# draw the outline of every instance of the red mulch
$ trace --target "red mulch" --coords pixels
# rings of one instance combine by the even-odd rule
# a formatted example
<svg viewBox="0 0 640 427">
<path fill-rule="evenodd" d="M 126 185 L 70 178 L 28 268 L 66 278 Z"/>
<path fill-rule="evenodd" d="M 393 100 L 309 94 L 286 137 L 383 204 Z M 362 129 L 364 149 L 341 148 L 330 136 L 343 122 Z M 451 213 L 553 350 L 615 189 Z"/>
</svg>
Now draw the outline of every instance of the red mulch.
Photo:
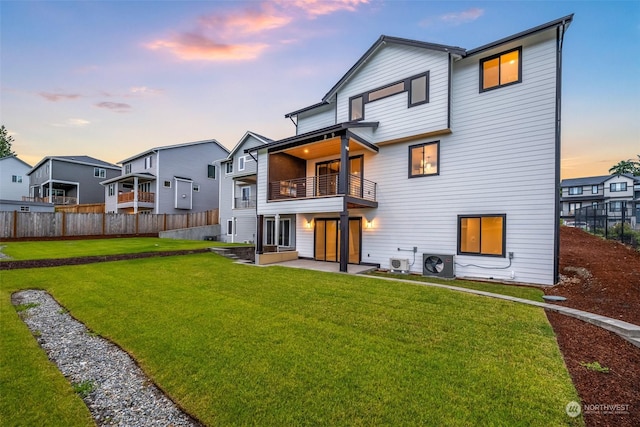
<svg viewBox="0 0 640 427">
<path fill-rule="evenodd" d="M 640 349 L 613 333 L 574 318 L 547 311 L 547 316 L 554 329 L 568 369 L 582 401 L 586 426 L 640 426 Z M 563 277 L 559 284 L 546 290 L 547 294 L 565 296 L 567 300 L 558 304 L 599 314 L 640 325 L 640 253 L 615 241 L 608 241 L 589 234 L 577 228 L 561 227 L 560 242 L 560 272 Z M 601 366 L 609 368 L 609 373 L 603 373 L 588 369 L 580 364 L 598 362 Z"/>
</svg>

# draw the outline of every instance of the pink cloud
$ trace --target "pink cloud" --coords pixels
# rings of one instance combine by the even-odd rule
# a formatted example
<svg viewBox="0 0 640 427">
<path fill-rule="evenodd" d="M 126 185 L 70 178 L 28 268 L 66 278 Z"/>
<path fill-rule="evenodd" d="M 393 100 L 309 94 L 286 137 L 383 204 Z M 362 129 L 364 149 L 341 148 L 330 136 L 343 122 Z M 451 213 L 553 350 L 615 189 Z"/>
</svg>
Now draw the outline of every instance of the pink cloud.
<svg viewBox="0 0 640 427">
<path fill-rule="evenodd" d="M 64 93 L 58 93 L 40 92 L 39 95 L 49 101 L 56 102 L 63 100 L 71 100 L 79 98 L 81 96 L 80 94 Z"/>
<path fill-rule="evenodd" d="M 361 5 L 369 3 L 369 0 L 280 0 L 277 2 L 285 7 L 288 7 L 294 6 L 304 11 L 309 15 L 313 17 L 321 15 L 325 15 L 344 10 L 353 12 Z"/>
<path fill-rule="evenodd" d="M 223 60 L 247 60 L 256 58 L 263 50 L 267 48 L 267 44 L 231 44 L 219 43 L 211 39 L 204 35 L 195 33 L 182 33 L 168 40 L 158 40 L 146 46 L 153 50 L 162 49 L 166 49 L 181 59 L 186 60 L 206 60 L 210 61 Z"/>
<path fill-rule="evenodd" d="M 477 8 L 473 8 L 460 12 L 454 12 L 450 13 L 440 16 L 440 20 L 446 23 L 457 25 L 469 22 L 474 21 L 479 18 L 484 14 L 484 10 Z"/>
<path fill-rule="evenodd" d="M 131 105 L 125 103 L 109 102 L 102 102 L 95 104 L 98 108 L 102 108 L 110 110 L 117 112 L 126 112 L 130 111 L 131 107 Z"/>
<path fill-rule="evenodd" d="M 262 10 L 253 10 L 235 11 L 227 15 L 210 15 L 199 18 L 199 25 L 204 28 L 216 31 L 219 34 L 225 34 L 232 35 L 258 33 L 284 27 L 292 21 L 293 17 L 276 11 L 271 5 L 266 3 L 262 5 Z"/>
</svg>

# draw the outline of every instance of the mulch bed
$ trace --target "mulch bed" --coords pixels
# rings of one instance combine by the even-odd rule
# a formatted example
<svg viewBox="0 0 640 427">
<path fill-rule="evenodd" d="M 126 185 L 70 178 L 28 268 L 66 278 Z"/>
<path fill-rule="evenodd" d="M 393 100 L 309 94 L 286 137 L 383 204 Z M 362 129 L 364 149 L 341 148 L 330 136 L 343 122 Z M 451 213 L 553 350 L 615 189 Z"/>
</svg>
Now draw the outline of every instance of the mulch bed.
<svg viewBox="0 0 640 427">
<path fill-rule="evenodd" d="M 640 349 L 613 333 L 574 318 L 547 311 L 547 316 L 554 330 L 567 367 L 582 401 L 583 414 L 587 426 L 640 426 Z M 640 253 L 615 241 L 608 241 L 589 234 L 577 228 L 561 227 L 560 242 L 560 273 L 564 276 L 559 284 L 546 290 L 546 294 L 564 296 L 567 300 L 558 304 L 599 314 L 640 325 Z M 602 366 L 610 369 L 608 373 L 587 369 L 583 364 L 597 362 Z"/>
</svg>

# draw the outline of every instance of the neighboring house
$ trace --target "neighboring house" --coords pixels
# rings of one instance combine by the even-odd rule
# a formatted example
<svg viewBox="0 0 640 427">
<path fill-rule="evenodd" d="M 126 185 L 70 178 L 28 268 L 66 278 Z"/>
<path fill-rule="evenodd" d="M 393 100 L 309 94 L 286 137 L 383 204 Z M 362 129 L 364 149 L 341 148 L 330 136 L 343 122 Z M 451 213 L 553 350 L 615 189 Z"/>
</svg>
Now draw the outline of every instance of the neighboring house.
<svg viewBox="0 0 640 427">
<path fill-rule="evenodd" d="M 347 271 L 347 263 L 368 263 L 390 268 L 392 258 L 408 259 L 406 270 L 423 274 L 423 255 L 455 255 L 455 275 L 549 285 L 557 282 L 559 249 L 560 97 L 561 62 L 563 37 L 574 16 L 570 15 L 474 49 L 466 49 L 382 35 L 318 103 L 285 115 L 297 124 L 296 135 L 248 151 L 258 157 L 257 243 L 258 259 L 268 245 L 277 245 L 279 249 L 295 249 L 300 257 L 339 262 L 340 271 Z M 441 269 L 443 265 L 428 265 L 431 270 Z"/>
<path fill-rule="evenodd" d="M 0 199 L 0 211 L 6 211 L 29 212 L 48 212 L 50 213 L 55 212 L 55 207 L 52 203 L 37 202 L 22 200 L 12 200 Z"/>
<path fill-rule="evenodd" d="M 220 162 L 220 223 L 222 227 L 221 240 L 227 242 L 256 242 L 256 201 L 257 191 L 256 187 L 257 173 L 254 155 L 245 151 L 271 143 L 272 140 L 252 132 L 247 132 L 234 147 L 227 158 Z"/>
<path fill-rule="evenodd" d="M 211 139 L 202 141 L 153 148 L 118 162 L 122 165 L 121 174 L 113 178 L 102 181 L 106 212 L 127 213 L 178 214 L 189 212 L 202 212 L 218 208 L 219 198 L 219 186 L 216 162 L 228 156 L 228 150 L 215 140 Z"/>
<path fill-rule="evenodd" d="M 89 156 L 80 156 L 46 156 L 27 173 L 29 177 L 29 195 L 31 201 L 51 203 L 55 205 L 68 205 L 104 203 L 104 190 L 99 181 L 117 176 L 120 172 L 120 167 Z"/>
<path fill-rule="evenodd" d="M 25 197 L 29 196 L 29 179 L 27 174 L 32 167 L 28 164 L 20 159 L 16 155 L 12 155 L 0 158 L 0 199 L 7 200 L 15 200 L 20 201 Z"/>
<path fill-rule="evenodd" d="M 562 192 L 561 199 L 562 204 L 560 217 L 566 222 L 573 225 L 577 209 L 590 207 L 595 209 L 594 215 L 607 215 L 610 221 L 616 222 L 622 219 L 623 213 L 633 227 L 637 225 L 640 214 L 640 177 L 628 174 L 611 175 L 577 178 L 562 180 L 561 185 Z"/>
</svg>

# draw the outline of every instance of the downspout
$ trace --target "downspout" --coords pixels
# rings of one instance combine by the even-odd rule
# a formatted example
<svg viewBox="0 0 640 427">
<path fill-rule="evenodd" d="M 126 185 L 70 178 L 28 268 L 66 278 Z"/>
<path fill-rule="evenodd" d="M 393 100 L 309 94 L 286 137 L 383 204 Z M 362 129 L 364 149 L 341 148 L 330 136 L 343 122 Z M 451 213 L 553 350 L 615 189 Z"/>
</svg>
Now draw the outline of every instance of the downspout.
<svg viewBox="0 0 640 427">
<path fill-rule="evenodd" d="M 155 177 L 156 177 L 155 182 L 155 191 L 154 204 L 155 214 L 160 214 L 160 203 L 159 205 L 160 199 L 159 195 L 160 189 L 160 177 L 159 173 L 160 169 L 160 150 L 156 151 L 157 157 L 156 155 Z"/>
<path fill-rule="evenodd" d="M 349 136 L 347 131 L 341 138 L 341 159 L 339 175 L 339 184 L 338 193 L 342 195 L 343 207 L 340 216 L 340 256 L 339 260 L 340 266 L 340 272 L 348 272 L 349 240 L 349 216 L 347 203 L 347 199 L 349 186 L 348 181 L 350 173 L 349 152 Z"/>
<path fill-rule="evenodd" d="M 53 188 L 52 175 L 53 175 L 52 171 L 53 167 L 52 159 L 50 157 L 49 162 L 49 178 L 48 176 L 49 184 L 49 202 L 53 204 L 55 204 L 53 198 L 53 191 L 52 193 Z"/>
<path fill-rule="evenodd" d="M 564 35 L 566 30 L 567 22 L 563 21 L 557 28 L 556 69 L 556 101 L 555 134 L 555 142 L 556 150 L 555 155 L 556 159 L 555 172 L 555 201 L 554 218 L 555 222 L 554 231 L 554 270 L 553 274 L 554 284 L 559 282 L 560 235 L 560 199 L 561 189 L 560 185 L 561 177 L 561 105 L 562 83 L 561 79 L 562 75 L 562 51 Z"/>
</svg>

